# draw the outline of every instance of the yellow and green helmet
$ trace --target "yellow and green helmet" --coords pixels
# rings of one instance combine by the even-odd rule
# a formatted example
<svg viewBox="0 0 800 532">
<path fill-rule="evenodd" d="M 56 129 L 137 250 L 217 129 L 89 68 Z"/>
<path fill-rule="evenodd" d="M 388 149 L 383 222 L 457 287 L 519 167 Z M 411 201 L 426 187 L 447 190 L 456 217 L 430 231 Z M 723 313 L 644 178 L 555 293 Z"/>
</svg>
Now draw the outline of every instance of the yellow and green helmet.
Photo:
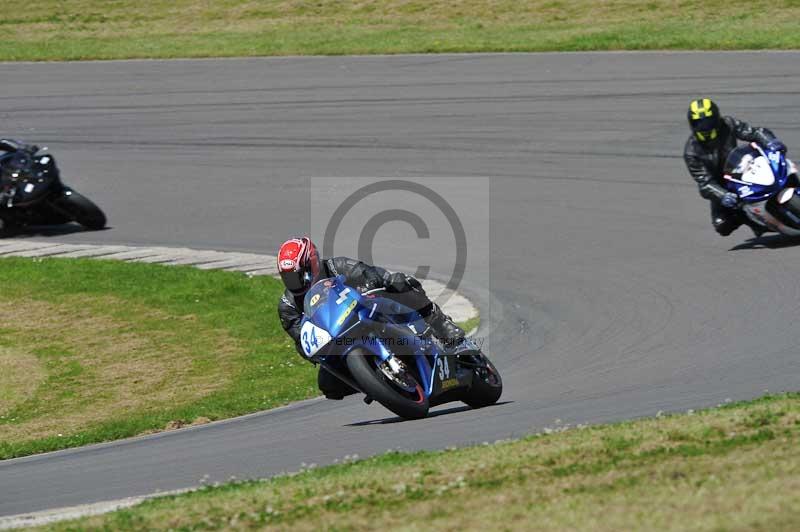
<svg viewBox="0 0 800 532">
<path fill-rule="evenodd" d="M 710 99 L 705 98 L 692 101 L 687 114 L 688 121 L 696 139 L 702 143 L 710 143 L 716 141 L 720 133 L 721 121 L 721 116 L 718 106 Z"/>
</svg>

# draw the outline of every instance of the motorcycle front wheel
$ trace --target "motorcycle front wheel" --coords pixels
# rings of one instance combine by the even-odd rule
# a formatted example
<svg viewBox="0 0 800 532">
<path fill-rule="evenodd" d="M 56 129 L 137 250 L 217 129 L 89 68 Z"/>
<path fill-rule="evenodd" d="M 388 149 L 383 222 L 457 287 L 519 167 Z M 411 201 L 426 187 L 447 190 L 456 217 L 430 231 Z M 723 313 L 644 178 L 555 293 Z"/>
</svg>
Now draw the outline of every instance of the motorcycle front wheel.
<svg viewBox="0 0 800 532">
<path fill-rule="evenodd" d="M 99 230 L 104 228 L 107 222 L 106 217 L 102 210 L 89 199 L 74 190 L 68 190 L 63 195 L 53 202 L 53 207 L 58 211 L 68 216 L 73 220 L 86 227 L 93 230 Z"/>
<path fill-rule="evenodd" d="M 363 349 L 357 348 L 348 354 L 346 364 L 350 372 L 363 391 L 370 397 L 400 417 L 407 419 L 419 419 L 427 416 L 429 408 L 429 403 L 415 375 L 405 367 L 402 363 L 393 369 L 386 366 L 387 362 L 382 362 L 379 358 Z"/>
</svg>

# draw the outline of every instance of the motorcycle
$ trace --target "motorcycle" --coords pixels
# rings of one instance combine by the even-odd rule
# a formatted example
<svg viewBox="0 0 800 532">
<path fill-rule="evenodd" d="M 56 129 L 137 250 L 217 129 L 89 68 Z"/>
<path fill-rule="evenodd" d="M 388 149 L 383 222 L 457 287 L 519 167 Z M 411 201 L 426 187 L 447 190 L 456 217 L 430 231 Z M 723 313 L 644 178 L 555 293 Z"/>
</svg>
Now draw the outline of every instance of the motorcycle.
<svg viewBox="0 0 800 532">
<path fill-rule="evenodd" d="M 106 216 L 92 201 L 62 183 L 55 158 L 43 149 L 34 148 L 37 152 L 21 151 L 13 152 L 0 157 L 0 215 L 4 228 L 34 225 L 56 225 L 75 221 L 89 229 L 98 230 L 106 227 Z"/>
<path fill-rule="evenodd" d="M 354 389 L 367 395 L 364 401 L 369 404 L 374 400 L 402 418 L 415 419 L 426 417 L 430 407 L 453 401 L 461 401 L 476 409 L 496 403 L 502 392 L 502 380 L 496 368 L 473 341 L 467 339 L 453 349 L 446 349 L 425 333 L 427 325 L 417 312 L 385 296 L 384 288 L 361 293 L 356 289 L 345 284 L 343 275 L 316 282 L 305 296 L 305 315 L 301 324 L 301 344 L 305 357 L 319 365 Z"/>
<path fill-rule="evenodd" d="M 742 204 L 742 211 L 753 223 L 767 231 L 776 232 L 792 236 L 800 236 L 800 182 L 795 164 L 786 158 L 782 151 L 767 151 L 755 143 L 736 148 L 728 155 L 723 171 L 723 178 L 727 189 L 737 194 Z"/>
</svg>

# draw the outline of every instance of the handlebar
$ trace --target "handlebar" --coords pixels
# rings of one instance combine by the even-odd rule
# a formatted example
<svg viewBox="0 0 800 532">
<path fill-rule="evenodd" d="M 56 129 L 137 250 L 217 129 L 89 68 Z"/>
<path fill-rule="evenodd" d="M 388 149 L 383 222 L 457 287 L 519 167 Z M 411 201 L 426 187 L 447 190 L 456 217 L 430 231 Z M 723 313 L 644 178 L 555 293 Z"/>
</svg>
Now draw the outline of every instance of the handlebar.
<svg viewBox="0 0 800 532">
<path fill-rule="evenodd" d="M 385 288 L 381 287 L 373 289 L 361 293 L 361 295 L 369 295 L 378 292 L 387 290 Z"/>
</svg>

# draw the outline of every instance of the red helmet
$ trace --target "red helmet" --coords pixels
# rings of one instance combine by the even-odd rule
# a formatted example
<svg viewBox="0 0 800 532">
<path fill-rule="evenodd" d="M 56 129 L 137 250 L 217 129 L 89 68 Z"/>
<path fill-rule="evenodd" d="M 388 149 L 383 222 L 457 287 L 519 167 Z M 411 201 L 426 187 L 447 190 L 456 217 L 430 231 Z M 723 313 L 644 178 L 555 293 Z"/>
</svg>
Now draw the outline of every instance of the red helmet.
<svg viewBox="0 0 800 532">
<path fill-rule="evenodd" d="M 307 237 L 289 239 L 281 245 L 277 259 L 278 270 L 286 288 L 295 295 L 303 295 L 320 276 L 320 260 L 318 252 L 312 241 Z"/>
</svg>

